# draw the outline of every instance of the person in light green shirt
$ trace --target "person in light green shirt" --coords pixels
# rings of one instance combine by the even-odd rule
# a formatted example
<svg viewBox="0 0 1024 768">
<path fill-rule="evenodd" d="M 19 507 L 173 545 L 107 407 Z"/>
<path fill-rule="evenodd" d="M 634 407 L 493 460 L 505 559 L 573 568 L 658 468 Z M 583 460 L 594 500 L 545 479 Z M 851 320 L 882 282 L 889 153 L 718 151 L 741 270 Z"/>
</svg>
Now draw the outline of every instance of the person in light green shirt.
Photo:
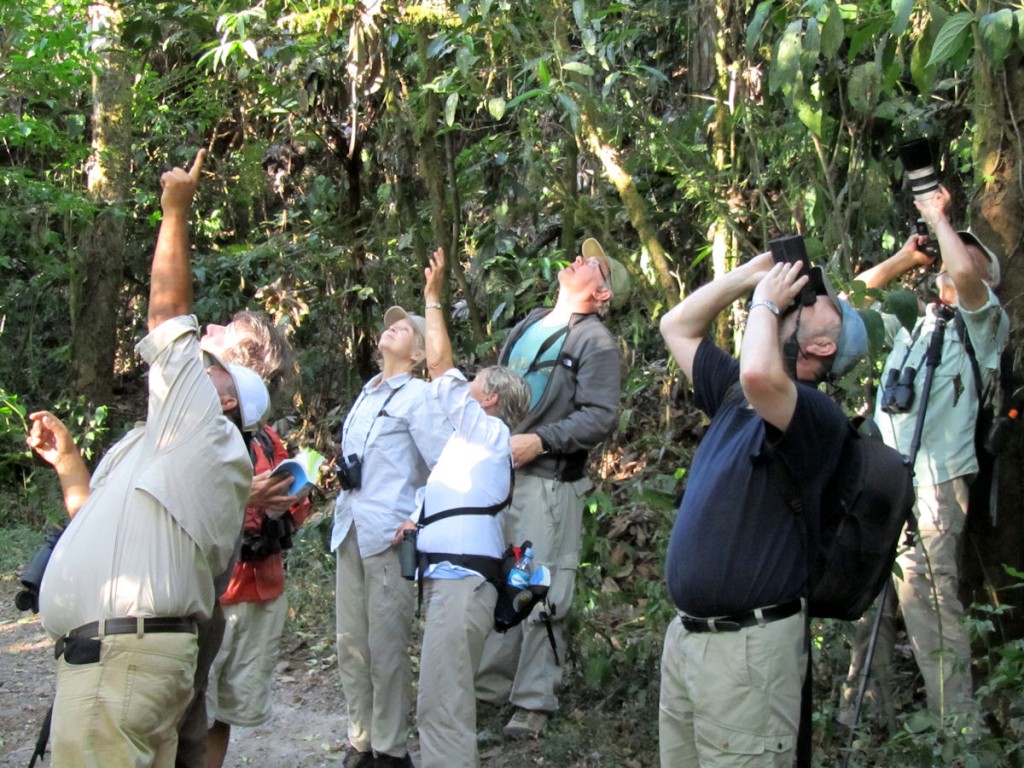
<svg viewBox="0 0 1024 768">
<path fill-rule="evenodd" d="M 887 387 L 879 387 L 875 418 L 886 443 L 909 456 L 919 413 L 925 409 L 920 445 L 914 461 L 915 509 L 919 534 L 915 545 L 897 558 L 902 577 L 895 580 L 895 590 L 917 664 L 924 678 L 929 710 L 941 718 L 957 712 L 975 720 L 978 711 L 972 697 L 970 643 L 963 624 L 964 608 L 958 597 L 958 552 L 966 521 L 969 483 L 978 471 L 974 440 L 980 393 L 994 383 L 1009 332 L 1009 320 L 993 291 L 1000 284 L 999 262 L 994 253 L 970 232 L 954 230 L 947 217 L 950 194 L 942 187 L 930 198 L 916 203 L 938 244 L 942 261 L 935 283 L 940 300 L 926 307 L 912 329 L 903 328 L 895 317 L 884 316 L 887 338 L 892 346 L 884 367 L 883 383 L 894 376 L 912 382 L 913 395 L 903 408 L 887 404 Z M 912 235 L 897 253 L 856 277 L 869 288 L 878 288 L 915 267 L 931 265 L 935 257 L 925 254 L 921 235 Z M 838 719 L 852 725 L 852 703 L 866 653 L 868 631 L 862 619 Z M 926 378 L 925 355 L 940 319 L 946 320 L 941 359 L 936 367 L 927 399 L 922 389 Z M 882 677 L 891 653 L 893 607 L 889 605 L 874 663 Z M 968 341 L 978 362 L 976 375 L 967 347 Z"/>
</svg>

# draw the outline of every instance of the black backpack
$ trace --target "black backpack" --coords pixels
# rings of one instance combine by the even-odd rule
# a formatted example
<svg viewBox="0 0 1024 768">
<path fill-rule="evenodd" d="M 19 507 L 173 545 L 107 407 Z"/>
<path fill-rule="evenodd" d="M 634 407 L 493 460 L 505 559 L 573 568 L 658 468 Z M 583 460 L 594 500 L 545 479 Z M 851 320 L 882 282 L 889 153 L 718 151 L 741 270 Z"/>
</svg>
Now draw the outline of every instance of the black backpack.
<svg viewBox="0 0 1024 768">
<path fill-rule="evenodd" d="M 872 421 L 865 419 L 860 423 L 850 422 L 837 469 L 824 491 L 818 529 L 811 526 L 802 512 L 802 501 L 787 492 L 787 500 L 800 516 L 806 551 L 810 553 L 808 564 L 809 581 L 808 612 L 811 617 L 857 620 L 866 611 L 891 575 L 901 532 L 906 524 L 913 527 L 915 496 L 909 459 L 884 443 Z M 778 461 L 774 465 L 782 467 L 784 462 Z"/>
<path fill-rule="evenodd" d="M 890 578 L 901 531 L 906 524 L 913 525 L 915 496 L 909 459 L 883 443 L 872 420 L 860 418 L 849 422 L 837 468 L 824 490 L 818 519 L 807 519 L 801 491 L 784 461 L 768 453 L 766 457 L 771 477 L 797 515 L 805 550 L 808 554 L 808 612 L 811 617 L 855 620 L 861 617 L 881 590 L 886 579 Z M 742 398 L 738 382 L 734 386 Z"/>
</svg>

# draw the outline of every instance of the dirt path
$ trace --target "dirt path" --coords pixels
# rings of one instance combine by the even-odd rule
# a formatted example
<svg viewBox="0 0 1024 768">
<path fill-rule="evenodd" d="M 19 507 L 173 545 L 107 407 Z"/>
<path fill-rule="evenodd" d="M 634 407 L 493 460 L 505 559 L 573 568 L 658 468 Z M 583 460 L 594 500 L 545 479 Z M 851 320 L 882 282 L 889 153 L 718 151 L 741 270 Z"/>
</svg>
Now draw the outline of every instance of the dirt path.
<svg viewBox="0 0 1024 768">
<path fill-rule="evenodd" d="M 280 768 L 341 766 L 345 736 L 344 704 L 332 653 L 324 648 L 312 649 L 298 641 L 290 649 L 287 645 L 276 671 L 274 715 L 267 724 L 254 728 L 234 728 L 226 768 Z M 54 671 L 52 645 L 41 627 L 38 617 L 18 612 L 13 603 L 16 586 L 13 577 L 0 577 L 0 766 L 27 767 L 43 719 L 52 699 Z M 492 736 L 481 744 L 481 763 L 489 768 L 545 763 L 532 758 L 529 743 L 503 744 Z M 496 711 L 481 714 L 482 728 L 498 729 L 506 712 Z M 413 740 L 409 746 L 414 760 L 418 764 L 417 744 Z M 45 761 L 36 765 L 49 766 L 49 753 Z"/>
<path fill-rule="evenodd" d="M 227 763 L 228 768 L 260 766 L 287 768 L 294 766 L 340 766 L 345 728 L 341 692 L 335 671 L 301 646 L 288 653 L 278 666 L 276 675 L 274 715 L 270 722 L 260 727 L 234 729 Z M 18 612 L 13 603 L 15 584 L 11 578 L 0 579 L 0 766 L 27 767 L 44 714 L 51 703 L 53 688 L 53 667 L 52 644 L 45 635 L 37 617 Z"/>
</svg>

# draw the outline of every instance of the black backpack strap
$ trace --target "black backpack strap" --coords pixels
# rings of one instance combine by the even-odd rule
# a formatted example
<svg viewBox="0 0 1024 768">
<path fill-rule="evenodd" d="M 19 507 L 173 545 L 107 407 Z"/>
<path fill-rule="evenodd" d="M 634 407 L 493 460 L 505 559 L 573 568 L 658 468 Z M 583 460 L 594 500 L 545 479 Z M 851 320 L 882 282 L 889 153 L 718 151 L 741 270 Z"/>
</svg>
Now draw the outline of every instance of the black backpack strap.
<svg viewBox="0 0 1024 768">
<path fill-rule="evenodd" d="M 514 468 L 510 461 L 510 479 L 508 496 L 502 501 L 483 507 L 464 507 L 451 509 L 436 513 L 427 514 L 424 507 L 424 514 L 421 518 L 418 527 L 422 528 L 432 523 L 455 516 L 464 515 L 487 515 L 494 516 L 510 505 L 514 489 Z"/>
<path fill-rule="evenodd" d="M 544 340 L 539 347 L 533 361 L 527 369 L 525 375 L 546 368 L 554 367 L 557 361 L 553 360 L 541 361 L 540 358 L 563 336 L 567 335 L 569 329 L 568 324 L 558 329 Z"/>
<path fill-rule="evenodd" d="M 490 582 L 497 588 L 503 581 L 502 559 L 481 555 L 464 555 L 448 553 L 418 552 L 418 564 L 421 574 L 425 572 L 429 565 L 445 562 L 480 573 L 486 581 Z"/>
<path fill-rule="evenodd" d="M 266 427 L 261 427 L 260 429 L 252 433 L 252 440 L 250 444 L 250 456 L 255 467 L 256 459 L 253 444 L 258 444 L 265 457 L 269 462 L 273 463 L 274 455 L 274 446 L 272 438 L 266 431 Z"/>
<path fill-rule="evenodd" d="M 953 324 L 958 336 L 961 340 L 969 359 L 974 377 L 976 394 L 978 398 L 979 408 L 984 406 L 986 394 L 983 389 L 981 372 L 971 340 L 964 321 L 962 315 L 959 310 L 954 310 Z"/>
</svg>

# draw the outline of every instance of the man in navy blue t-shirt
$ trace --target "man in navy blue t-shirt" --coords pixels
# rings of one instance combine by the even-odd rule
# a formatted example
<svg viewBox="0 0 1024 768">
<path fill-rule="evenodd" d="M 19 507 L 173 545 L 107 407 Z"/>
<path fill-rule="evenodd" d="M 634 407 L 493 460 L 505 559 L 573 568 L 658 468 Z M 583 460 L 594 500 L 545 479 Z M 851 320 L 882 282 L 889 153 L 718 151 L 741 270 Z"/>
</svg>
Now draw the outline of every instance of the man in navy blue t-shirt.
<svg viewBox="0 0 1024 768">
<path fill-rule="evenodd" d="M 848 303 L 839 300 L 822 272 L 817 272 L 815 302 L 804 306 L 798 297 L 809 276 L 800 274 L 800 265 L 776 264 L 766 252 L 696 291 L 662 318 L 660 330 L 672 355 L 693 384 L 696 402 L 712 419 L 694 457 L 685 496 L 671 533 L 666 568 L 669 593 L 680 615 L 667 629 L 662 664 L 660 707 L 660 751 L 662 768 L 688 765 L 773 765 L 791 767 L 795 754 L 803 679 L 806 668 L 805 616 L 802 603 L 807 577 L 803 543 L 795 513 L 774 485 L 765 458 L 784 461 L 803 493 L 807 518 L 815 518 L 823 488 L 834 471 L 848 424 L 842 410 L 815 384 L 845 374 L 866 351 L 866 332 L 860 316 Z M 705 337 L 720 311 L 754 290 L 738 362 Z M 725 397 L 738 380 L 743 395 Z"/>
</svg>

